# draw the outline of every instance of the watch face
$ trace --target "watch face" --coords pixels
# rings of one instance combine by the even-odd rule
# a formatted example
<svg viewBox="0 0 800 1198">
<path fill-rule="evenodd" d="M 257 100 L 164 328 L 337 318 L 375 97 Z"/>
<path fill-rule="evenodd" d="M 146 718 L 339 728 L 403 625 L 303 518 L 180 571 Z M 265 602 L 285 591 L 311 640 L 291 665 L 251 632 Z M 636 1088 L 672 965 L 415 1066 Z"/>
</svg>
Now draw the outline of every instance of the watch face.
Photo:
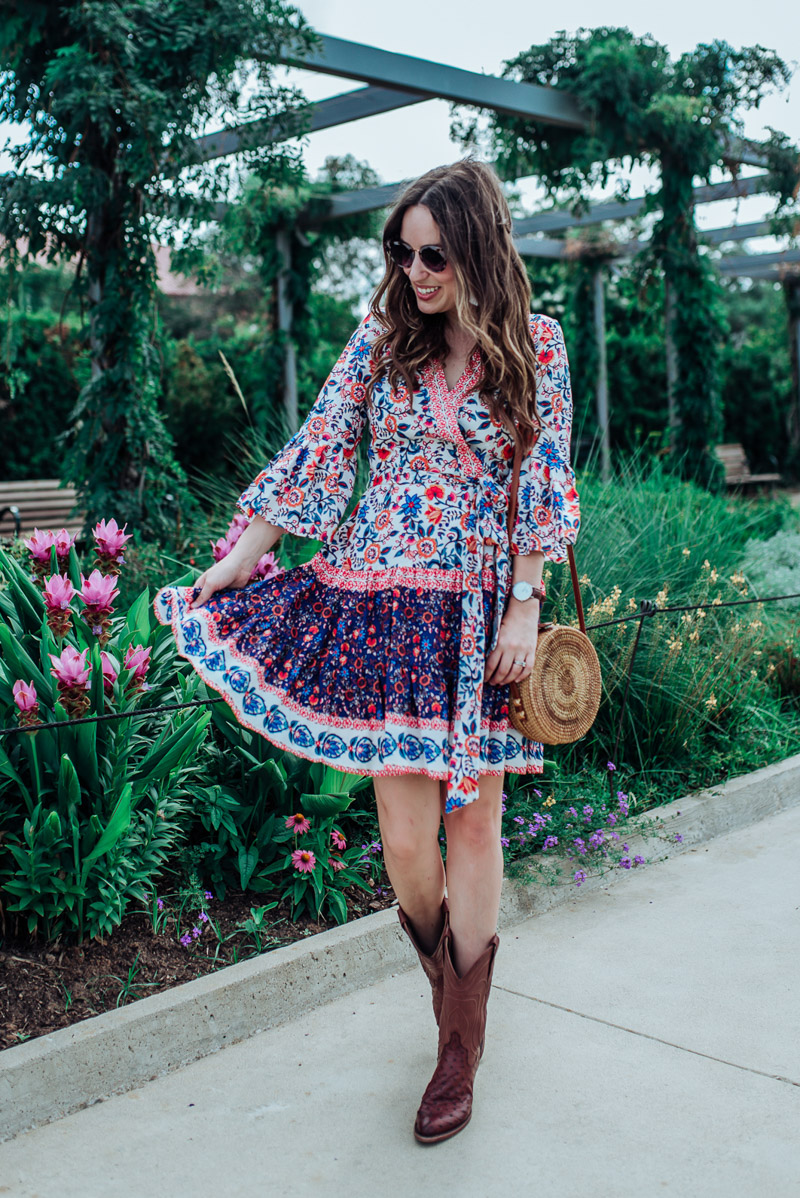
<svg viewBox="0 0 800 1198">
<path fill-rule="evenodd" d="M 512 594 L 519 600 L 526 600 L 530 598 L 533 593 L 533 587 L 530 583 L 522 581 L 514 584 L 512 588 Z"/>
</svg>

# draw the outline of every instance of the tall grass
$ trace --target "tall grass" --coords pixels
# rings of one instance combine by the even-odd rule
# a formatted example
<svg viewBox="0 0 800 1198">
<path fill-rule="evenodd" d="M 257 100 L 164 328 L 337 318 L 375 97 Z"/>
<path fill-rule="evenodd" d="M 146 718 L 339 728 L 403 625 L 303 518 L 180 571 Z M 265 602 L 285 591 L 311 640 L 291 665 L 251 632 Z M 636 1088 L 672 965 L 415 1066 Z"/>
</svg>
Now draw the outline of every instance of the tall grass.
<svg viewBox="0 0 800 1198">
<path fill-rule="evenodd" d="M 800 519 L 785 499 L 714 496 L 641 459 L 628 462 L 608 484 L 589 473 L 580 480 L 583 523 L 576 550 L 587 624 L 599 624 L 640 611 L 642 600 L 649 600 L 659 612 L 645 620 L 632 668 L 630 664 L 639 621 L 598 628 L 590 632 L 603 666 L 604 695 L 598 719 L 590 734 L 577 744 L 547 751 L 552 772 L 567 779 L 584 770 L 604 772 L 613 757 L 617 776 L 635 784 L 648 803 L 674 797 L 688 787 L 708 784 L 795 752 L 800 721 L 786 684 L 787 664 L 798 657 L 798 628 L 770 604 L 724 608 L 726 602 L 757 596 L 741 568 L 745 549 L 775 534 L 800 528 Z M 558 620 L 576 622 L 568 569 L 551 565 L 545 572 Z M 706 611 L 669 613 L 666 607 L 711 604 Z"/>
</svg>

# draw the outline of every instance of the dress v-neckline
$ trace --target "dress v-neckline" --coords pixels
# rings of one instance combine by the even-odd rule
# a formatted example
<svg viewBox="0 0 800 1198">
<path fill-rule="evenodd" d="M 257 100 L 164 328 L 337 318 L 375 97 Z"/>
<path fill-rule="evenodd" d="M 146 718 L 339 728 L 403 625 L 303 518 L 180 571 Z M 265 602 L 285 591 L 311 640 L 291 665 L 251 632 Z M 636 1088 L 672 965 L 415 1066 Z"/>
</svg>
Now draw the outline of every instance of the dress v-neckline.
<svg viewBox="0 0 800 1198">
<path fill-rule="evenodd" d="M 433 359 L 434 370 L 438 372 L 443 389 L 449 399 L 458 398 L 465 392 L 465 383 L 472 382 L 479 364 L 480 356 L 480 351 L 477 344 L 471 352 L 464 368 L 452 388 L 448 384 L 443 361 L 438 356 Z"/>
</svg>

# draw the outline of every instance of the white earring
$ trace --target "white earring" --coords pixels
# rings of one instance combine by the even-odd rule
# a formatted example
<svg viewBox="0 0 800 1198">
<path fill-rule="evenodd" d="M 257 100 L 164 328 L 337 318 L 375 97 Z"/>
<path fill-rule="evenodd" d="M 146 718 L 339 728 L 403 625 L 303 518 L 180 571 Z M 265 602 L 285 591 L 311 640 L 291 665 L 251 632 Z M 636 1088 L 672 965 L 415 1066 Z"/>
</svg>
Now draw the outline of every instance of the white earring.
<svg viewBox="0 0 800 1198">
<path fill-rule="evenodd" d="M 474 306 L 478 306 L 479 302 L 473 294 L 469 294 L 469 303 Z"/>
</svg>

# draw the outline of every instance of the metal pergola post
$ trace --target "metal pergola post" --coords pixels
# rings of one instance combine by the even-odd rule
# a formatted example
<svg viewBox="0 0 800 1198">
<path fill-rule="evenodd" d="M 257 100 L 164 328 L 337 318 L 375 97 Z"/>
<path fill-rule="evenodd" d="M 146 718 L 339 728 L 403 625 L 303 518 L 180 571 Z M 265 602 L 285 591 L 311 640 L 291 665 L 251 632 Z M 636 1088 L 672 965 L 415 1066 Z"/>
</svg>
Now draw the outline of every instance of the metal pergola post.
<svg viewBox="0 0 800 1198">
<path fill-rule="evenodd" d="M 593 270 L 593 297 L 595 332 L 597 357 L 596 407 L 601 449 L 601 477 L 604 482 L 609 481 L 611 474 L 611 461 L 608 392 L 607 355 L 605 313 L 605 264 L 597 263 Z"/>
<path fill-rule="evenodd" d="M 276 234 L 276 244 L 280 265 L 277 281 L 277 306 L 278 324 L 284 347 L 283 374 L 283 404 L 287 428 L 293 434 L 298 426 L 298 405 L 296 353 L 292 332 L 292 307 L 289 297 L 288 283 L 291 266 L 291 236 L 288 229 L 280 229 Z"/>
</svg>

